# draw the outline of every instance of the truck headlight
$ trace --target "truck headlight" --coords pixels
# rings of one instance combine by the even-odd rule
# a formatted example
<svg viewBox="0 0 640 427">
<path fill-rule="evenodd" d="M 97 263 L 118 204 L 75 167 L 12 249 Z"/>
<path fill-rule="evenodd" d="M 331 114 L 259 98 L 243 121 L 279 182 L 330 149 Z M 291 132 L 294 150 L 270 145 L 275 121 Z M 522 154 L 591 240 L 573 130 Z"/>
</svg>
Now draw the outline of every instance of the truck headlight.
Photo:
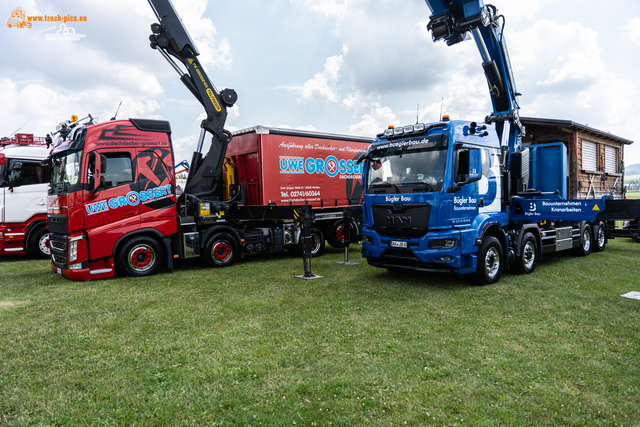
<svg viewBox="0 0 640 427">
<path fill-rule="evenodd" d="M 451 249 L 455 247 L 456 245 L 456 239 L 434 239 L 431 243 L 431 249 Z"/>
<path fill-rule="evenodd" d="M 77 241 L 71 241 L 69 247 L 69 260 L 67 261 L 71 262 L 75 261 L 77 258 Z"/>
<path fill-rule="evenodd" d="M 78 241 L 83 240 L 84 236 L 82 234 L 81 236 L 77 236 L 70 239 L 69 243 L 68 252 L 68 262 L 72 262 L 76 260 L 78 255 L 77 250 Z"/>
</svg>

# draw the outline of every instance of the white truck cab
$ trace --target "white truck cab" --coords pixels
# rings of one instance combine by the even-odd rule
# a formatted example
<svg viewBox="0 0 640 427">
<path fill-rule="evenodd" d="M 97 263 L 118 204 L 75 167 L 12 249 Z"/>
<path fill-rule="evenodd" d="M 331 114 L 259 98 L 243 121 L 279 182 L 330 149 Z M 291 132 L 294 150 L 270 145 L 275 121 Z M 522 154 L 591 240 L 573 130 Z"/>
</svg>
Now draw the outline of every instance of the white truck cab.
<svg viewBox="0 0 640 427">
<path fill-rule="evenodd" d="M 46 224 L 48 187 L 50 176 L 50 166 L 41 166 L 41 162 L 49 155 L 49 149 L 44 146 L 18 145 L 11 145 L 0 148 L 0 255 L 21 255 L 28 254 L 35 258 L 49 258 L 50 254 Z"/>
</svg>

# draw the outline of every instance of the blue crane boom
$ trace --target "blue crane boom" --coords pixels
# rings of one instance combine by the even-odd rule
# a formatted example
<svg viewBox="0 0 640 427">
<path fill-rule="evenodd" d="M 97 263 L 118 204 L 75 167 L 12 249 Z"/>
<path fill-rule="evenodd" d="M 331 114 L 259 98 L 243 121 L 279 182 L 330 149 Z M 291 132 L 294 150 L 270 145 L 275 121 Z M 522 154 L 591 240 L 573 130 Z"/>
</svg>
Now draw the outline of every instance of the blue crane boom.
<svg viewBox="0 0 640 427">
<path fill-rule="evenodd" d="M 431 32 L 434 42 L 442 40 L 451 46 L 472 37 L 476 43 L 482 59 L 482 65 L 488 84 L 494 111 L 487 117 L 486 123 L 496 123 L 496 130 L 503 146 L 508 146 L 511 153 L 518 150 L 521 144 L 521 136 L 524 131 L 519 119 L 519 108 L 518 97 L 521 95 L 517 92 L 504 35 L 504 27 L 505 19 L 503 15 L 499 15 L 496 7 L 492 5 L 485 5 L 482 0 L 425 0 L 432 13 L 427 27 Z"/>
</svg>

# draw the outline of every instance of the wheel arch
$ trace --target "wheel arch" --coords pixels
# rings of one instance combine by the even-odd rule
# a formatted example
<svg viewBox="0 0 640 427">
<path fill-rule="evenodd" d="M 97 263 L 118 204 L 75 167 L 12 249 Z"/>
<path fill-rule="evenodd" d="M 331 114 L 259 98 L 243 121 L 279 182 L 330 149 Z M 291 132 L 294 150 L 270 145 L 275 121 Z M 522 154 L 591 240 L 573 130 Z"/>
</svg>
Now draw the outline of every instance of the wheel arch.
<svg viewBox="0 0 640 427">
<path fill-rule="evenodd" d="M 158 231 L 154 229 L 140 229 L 122 236 L 117 240 L 113 248 L 112 255 L 115 257 L 124 244 L 130 239 L 134 237 L 144 237 L 144 236 L 152 238 L 157 241 L 163 251 L 165 252 L 164 255 L 168 257 L 169 253 L 166 253 L 166 249 L 165 245 L 163 241 L 164 236 Z"/>
<path fill-rule="evenodd" d="M 505 260 L 508 253 L 507 239 L 506 234 L 504 230 L 498 222 L 488 222 L 484 224 L 480 233 L 476 239 L 476 245 L 478 249 L 483 239 L 487 236 L 491 236 L 497 238 L 500 243 L 502 247 L 503 255 L 505 256 Z"/>
<path fill-rule="evenodd" d="M 523 248 L 523 243 L 524 237 L 527 232 L 531 232 L 535 238 L 537 247 L 536 254 L 537 259 L 542 259 L 541 236 L 540 230 L 537 224 L 533 223 L 534 224 L 522 224 L 516 229 L 515 229 L 517 236 L 515 248 L 515 256 L 517 257 L 521 256 Z"/>
<path fill-rule="evenodd" d="M 28 245 L 30 240 L 33 233 L 42 228 L 47 228 L 47 219 L 38 219 L 32 222 L 33 223 L 28 224 L 24 239 L 24 249 L 27 250 L 29 249 Z"/>
</svg>

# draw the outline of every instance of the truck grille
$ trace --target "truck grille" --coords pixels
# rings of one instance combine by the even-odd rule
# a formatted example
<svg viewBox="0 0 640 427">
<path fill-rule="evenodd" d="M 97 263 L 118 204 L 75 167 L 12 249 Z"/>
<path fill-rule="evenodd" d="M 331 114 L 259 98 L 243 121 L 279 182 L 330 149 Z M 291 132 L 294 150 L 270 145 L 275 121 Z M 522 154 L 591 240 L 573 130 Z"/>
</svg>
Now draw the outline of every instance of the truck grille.
<svg viewBox="0 0 640 427">
<path fill-rule="evenodd" d="M 51 233 L 56 233 L 67 234 L 67 215 L 55 214 L 49 214 L 47 220 L 47 227 Z"/>
<path fill-rule="evenodd" d="M 63 268 L 67 268 L 67 254 L 68 236 L 54 233 L 50 233 L 50 237 L 49 244 L 51 249 L 52 261 L 56 266 Z"/>
<path fill-rule="evenodd" d="M 66 257 L 57 255 L 58 254 L 53 254 L 52 256 L 54 264 L 64 267 L 66 267 Z"/>
<path fill-rule="evenodd" d="M 374 227 L 380 235 L 392 237 L 418 237 L 424 235 L 428 228 L 429 218 L 431 206 L 428 204 L 415 204 L 378 204 L 372 206 Z"/>
<path fill-rule="evenodd" d="M 62 252 L 66 252 L 67 246 L 66 242 L 52 241 L 50 239 L 50 246 L 52 250 Z"/>
</svg>

